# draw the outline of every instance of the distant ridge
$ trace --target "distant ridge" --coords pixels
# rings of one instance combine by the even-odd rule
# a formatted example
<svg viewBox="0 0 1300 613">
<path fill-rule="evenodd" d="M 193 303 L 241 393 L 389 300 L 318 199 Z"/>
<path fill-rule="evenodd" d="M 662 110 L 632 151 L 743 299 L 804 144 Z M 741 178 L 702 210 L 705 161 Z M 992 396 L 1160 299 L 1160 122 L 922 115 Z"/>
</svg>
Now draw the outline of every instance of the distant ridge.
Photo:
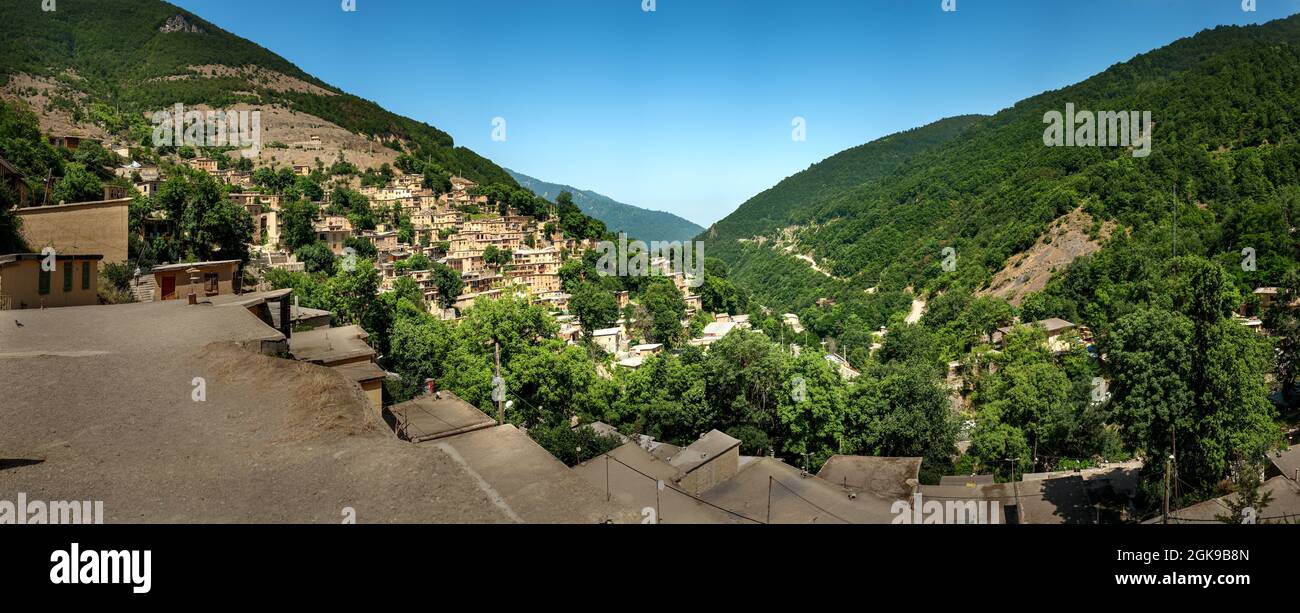
<svg viewBox="0 0 1300 613">
<path fill-rule="evenodd" d="M 511 175 L 519 185 L 548 200 L 554 201 L 562 191 L 567 191 L 572 194 L 574 202 L 584 214 L 602 221 L 612 232 L 625 232 L 630 236 L 647 240 L 690 240 L 704 231 L 702 227 L 678 216 L 666 212 L 650 210 L 619 202 L 593 191 L 583 190 L 566 185 L 546 182 L 507 168 L 505 171 Z"/>
</svg>

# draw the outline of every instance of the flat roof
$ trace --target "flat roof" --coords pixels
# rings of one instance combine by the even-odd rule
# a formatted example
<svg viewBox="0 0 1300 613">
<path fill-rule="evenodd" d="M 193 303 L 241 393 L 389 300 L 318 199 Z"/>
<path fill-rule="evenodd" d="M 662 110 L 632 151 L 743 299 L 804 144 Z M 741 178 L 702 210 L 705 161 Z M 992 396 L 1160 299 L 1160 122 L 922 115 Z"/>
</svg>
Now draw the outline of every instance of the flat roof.
<svg viewBox="0 0 1300 613">
<path fill-rule="evenodd" d="M 760 457 L 745 463 L 736 476 L 709 489 L 700 497 L 711 503 L 762 522 L 772 523 L 791 524 L 841 524 L 845 523 L 882 524 L 891 523 L 896 515 L 890 510 L 896 500 L 869 493 L 863 493 L 852 496 L 836 485 L 814 476 L 807 476 L 800 470 L 774 458 Z"/>
<path fill-rule="evenodd" d="M 42 260 L 47 256 L 37 253 L 24 253 L 16 254 L 0 255 L 0 265 L 3 265 L 23 261 Z M 66 255 L 56 254 L 56 261 L 90 260 L 99 261 L 103 259 L 104 255 Z"/>
<path fill-rule="evenodd" d="M 297 321 L 319 317 L 332 317 L 334 313 L 327 310 L 304 307 L 300 307 L 296 305 L 290 305 L 290 320 Z"/>
<path fill-rule="evenodd" d="M 190 268 L 202 268 L 229 265 L 241 263 L 241 260 L 235 259 L 236 260 L 213 261 L 209 261 L 185 263 L 167 264 L 155 266 L 150 272 L 165 272 L 177 270 L 186 270 Z"/>
<path fill-rule="evenodd" d="M 656 508 L 658 523 L 676 524 L 750 523 L 739 517 L 713 507 L 678 489 L 674 481 L 681 473 L 632 441 L 606 454 L 579 464 L 572 469 L 603 495 L 608 487 L 609 496 L 616 502 L 636 509 Z"/>
<path fill-rule="evenodd" d="M 1098 514 L 1090 498 L 1082 476 L 1075 476 L 1035 481 L 1024 481 L 1015 483 L 1018 503 L 1017 512 L 1020 524 L 1095 524 L 1098 520 Z"/>
<path fill-rule="evenodd" d="M 1045 329 L 1049 334 L 1076 327 L 1074 323 L 1058 318 L 1049 318 L 1043 320 L 1037 321 L 1032 324 Z M 1003 326 L 996 330 L 1005 334 L 1015 329 L 1016 326 Z M 1023 325 L 1031 325 L 1029 324 L 1020 324 Z"/>
<path fill-rule="evenodd" d="M 1272 501 L 1258 513 L 1257 519 L 1267 522 L 1273 522 L 1283 518 L 1293 522 L 1300 517 L 1300 486 L 1286 476 L 1279 476 L 1266 480 L 1261 487 L 1261 491 L 1272 495 Z M 1235 498 L 1236 494 L 1231 494 L 1170 512 L 1169 523 L 1215 524 L 1219 523 L 1218 516 L 1231 513 L 1227 503 Z M 1159 515 L 1142 523 L 1151 524 L 1162 523 L 1163 517 Z"/>
<path fill-rule="evenodd" d="M 1058 318 L 1050 318 L 1036 322 L 1045 328 L 1050 332 L 1076 327 L 1074 323 Z"/>
<path fill-rule="evenodd" d="M 601 436 L 613 436 L 619 439 L 621 443 L 626 443 L 630 441 L 628 437 L 617 430 L 614 426 L 600 421 L 596 421 L 588 424 L 580 424 L 572 429 L 579 430 L 586 427 L 590 427 L 594 431 Z"/>
<path fill-rule="evenodd" d="M 1280 472 L 1284 476 L 1295 480 L 1298 469 L 1300 471 L 1300 445 L 1294 445 L 1283 451 L 1275 453 L 1269 455 L 1269 460 Z"/>
<path fill-rule="evenodd" d="M 653 440 L 653 438 L 642 435 L 638 438 L 638 442 L 642 448 L 657 458 L 666 462 L 681 451 L 682 447 L 665 442 L 657 441 Z"/>
<path fill-rule="evenodd" d="M 605 454 L 622 462 L 626 467 L 644 474 L 650 479 L 672 483 L 681 477 L 682 472 L 667 462 L 652 455 L 635 442 L 628 442 Z M 604 463 L 603 457 L 599 456 L 578 465 L 583 466 L 594 464 L 599 464 L 603 471 Z"/>
<path fill-rule="evenodd" d="M 478 409 L 448 391 L 443 391 L 440 398 L 426 395 L 389 407 L 389 411 L 397 418 L 399 423 L 406 425 L 406 437 L 413 442 L 433 440 L 454 434 L 496 425 L 496 421 Z"/>
<path fill-rule="evenodd" d="M 739 446 L 741 441 L 715 429 L 707 433 L 672 457 L 668 462 L 683 473 L 688 473 L 731 450 Z"/>
<path fill-rule="evenodd" d="M 644 358 L 638 355 L 619 361 L 617 365 L 627 368 L 639 368 L 644 362 Z"/>
<path fill-rule="evenodd" d="M 884 496 L 901 498 L 911 495 L 914 484 L 919 483 L 919 474 L 922 458 L 916 457 L 884 457 L 841 455 L 833 455 L 822 467 L 817 474 L 818 477 L 830 483 L 852 491 L 871 492 Z"/>
<path fill-rule="evenodd" d="M 608 522 L 633 523 L 640 521 L 639 507 L 634 508 L 618 501 L 608 500 L 603 487 L 598 488 L 558 460 L 535 442 L 525 433 L 509 424 L 480 429 L 428 442 L 414 447 L 439 449 L 472 472 L 479 484 L 482 498 L 516 522 L 559 523 L 601 523 Z"/>
<path fill-rule="evenodd" d="M 380 380 L 387 378 L 387 372 L 372 362 L 360 362 L 333 367 L 333 369 L 348 378 L 359 383 Z"/>
<path fill-rule="evenodd" d="M 294 333 L 289 340 L 290 351 L 298 360 L 328 364 L 361 357 L 373 357 L 377 352 L 366 343 L 369 336 L 363 329 L 355 324 L 338 328 L 324 328 Z"/>
<path fill-rule="evenodd" d="M 73 208 L 89 207 L 95 205 L 103 205 L 107 204 L 122 205 L 128 205 L 134 198 L 117 198 L 119 199 L 97 200 L 80 202 L 39 205 L 31 205 L 24 207 L 16 207 L 12 210 L 16 213 L 23 215 L 35 213 L 52 212 L 57 212 Z"/>
<path fill-rule="evenodd" d="M 959 486 L 974 487 L 986 485 L 991 485 L 995 483 L 995 475 L 987 474 L 985 475 L 969 475 L 941 476 L 939 485 L 944 486 Z"/>
<path fill-rule="evenodd" d="M 283 300 L 293 292 L 292 288 L 240 294 L 223 294 L 206 299 L 215 305 L 252 307 L 269 302 L 277 302 Z"/>
<path fill-rule="evenodd" d="M 283 337 L 245 309 L 196 306 L 170 301 L 13 312 L 0 326 L 0 381 L 24 381 L 4 390 L 0 408 L 0 447 L 8 458 L 32 461 L 0 471 L 0 500 L 14 500 L 20 491 L 33 500 L 103 500 L 105 523 L 339 523 L 342 508 L 353 507 L 359 523 L 473 523 L 638 521 L 577 477 L 516 430 L 445 449 L 397 440 L 360 390 L 335 369 L 263 355 L 243 348 Z M 200 404 L 192 398 L 192 379 L 206 380 L 206 400 Z"/>
<path fill-rule="evenodd" d="M 918 489 L 923 498 L 941 501 L 997 501 L 1002 508 L 999 512 L 999 523 L 1007 522 L 1007 507 L 1014 506 L 1020 524 L 1092 524 L 1097 522 L 1097 510 L 1091 500 L 1083 478 L 1077 475 L 1066 477 L 1017 482 L 976 485 L 921 485 Z M 960 481 L 966 477 L 957 477 Z"/>
<path fill-rule="evenodd" d="M 724 336 L 730 332 L 736 325 L 736 322 L 719 322 L 715 321 L 708 324 L 703 328 L 702 333 L 705 336 Z"/>
</svg>

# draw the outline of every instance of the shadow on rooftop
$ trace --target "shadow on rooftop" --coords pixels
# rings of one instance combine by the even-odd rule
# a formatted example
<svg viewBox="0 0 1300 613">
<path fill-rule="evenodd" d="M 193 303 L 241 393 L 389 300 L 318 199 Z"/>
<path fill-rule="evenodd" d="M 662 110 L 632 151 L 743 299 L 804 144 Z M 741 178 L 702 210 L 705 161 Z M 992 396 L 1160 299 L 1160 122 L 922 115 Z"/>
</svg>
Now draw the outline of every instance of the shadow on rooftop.
<svg viewBox="0 0 1300 613">
<path fill-rule="evenodd" d="M 0 471 L 43 463 L 46 460 L 40 459 L 16 459 L 0 458 Z"/>
</svg>

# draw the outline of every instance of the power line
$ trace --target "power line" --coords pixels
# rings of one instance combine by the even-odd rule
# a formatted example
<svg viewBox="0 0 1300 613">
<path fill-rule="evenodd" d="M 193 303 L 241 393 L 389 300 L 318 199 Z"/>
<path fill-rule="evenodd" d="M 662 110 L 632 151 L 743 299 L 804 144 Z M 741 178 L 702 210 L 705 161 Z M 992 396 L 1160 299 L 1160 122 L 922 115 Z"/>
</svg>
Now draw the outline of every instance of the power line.
<svg viewBox="0 0 1300 613">
<path fill-rule="evenodd" d="M 824 508 L 808 500 L 773 476 L 769 476 L 769 482 L 780 485 L 792 494 L 801 500 L 810 505 L 845 523 L 850 524 L 856 523 L 843 518 Z M 769 507 L 771 503 L 769 492 Z"/>
<path fill-rule="evenodd" d="M 727 513 L 758 524 L 764 524 L 765 522 L 755 519 L 734 511 L 729 510 L 703 499 L 699 498 L 694 495 L 671 486 L 672 491 L 674 491 L 706 505 Z M 655 482 L 656 491 L 660 480 L 645 473 L 609 454 L 605 454 L 606 458 L 611 459 L 626 467 L 634 472 Z"/>
<path fill-rule="evenodd" d="M 1218 519 L 1188 518 L 1179 517 L 1171 514 L 1168 519 L 1181 522 L 1196 523 L 1225 523 Z M 1261 522 L 1273 520 L 1278 520 L 1289 521 L 1293 518 L 1300 518 L 1300 514 L 1290 513 L 1281 515 L 1257 518 L 1256 521 Z"/>
</svg>

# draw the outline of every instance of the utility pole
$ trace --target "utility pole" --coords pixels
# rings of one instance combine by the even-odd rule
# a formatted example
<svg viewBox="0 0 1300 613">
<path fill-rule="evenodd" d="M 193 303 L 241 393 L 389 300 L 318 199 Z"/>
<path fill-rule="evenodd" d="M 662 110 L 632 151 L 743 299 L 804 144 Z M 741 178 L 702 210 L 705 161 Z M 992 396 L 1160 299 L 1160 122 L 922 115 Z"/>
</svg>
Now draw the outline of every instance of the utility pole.
<svg viewBox="0 0 1300 613">
<path fill-rule="evenodd" d="M 772 501 L 771 497 L 772 491 L 772 485 L 773 477 L 769 475 L 769 482 L 768 487 L 767 502 L 766 523 L 770 525 L 771 523 L 771 507 Z"/>
<path fill-rule="evenodd" d="M 500 364 L 500 352 L 499 341 L 494 341 L 495 376 L 499 380 L 501 379 Z M 501 394 L 498 398 L 497 402 L 498 414 L 498 425 L 504 425 L 504 394 Z"/>
<path fill-rule="evenodd" d="M 1171 453 L 1170 458 L 1172 462 L 1172 484 L 1175 497 L 1180 496 L 1180 485 L 1178 477 L 1176 457 L 1177 455 L 1176 432 L 1176 422 L 1171 429 Z"/>
<path fill-rule="evenodd" d="M 655 492 L 656 494 L 656 504 L 655 508 L 656 514 L 656 524 L 662 523 L 660 492 L 662 488 L 662 479 L 656 482 Z"/>
<path fill-rule="evenodd" d="M 1165 519 L 1160 523 L 1169 523 L 1169 480 L 1170 470 L 1173 470 L 1174 456 L 1169 456 L 1169 460 L 1165 460 Z"/>
<path fill-rule="evenodd" d="M 1033 461 L 1033 468 L 1037 469 L 1038 456 L 1037 455 L 1037 434 L 1035 431 L 1034 436 Z"/>
</svg>

